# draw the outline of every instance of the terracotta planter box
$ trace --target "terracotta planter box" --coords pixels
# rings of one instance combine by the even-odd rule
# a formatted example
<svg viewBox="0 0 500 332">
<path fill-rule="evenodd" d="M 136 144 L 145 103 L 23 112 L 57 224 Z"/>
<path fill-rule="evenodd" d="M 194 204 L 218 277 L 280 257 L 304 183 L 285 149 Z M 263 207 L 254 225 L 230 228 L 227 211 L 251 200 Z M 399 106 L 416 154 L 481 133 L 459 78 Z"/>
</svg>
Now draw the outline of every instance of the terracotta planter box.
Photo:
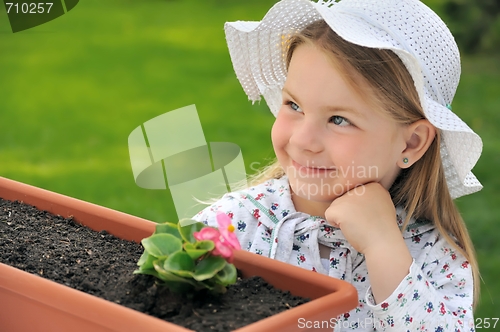
<svg viewBox="0 0 500 332">
<path fill-rule="evenodd" d="M 178 332 L 190 330 L 164 321 L 116 304 L 0 263 L 0 325 L 3 331 L 70 331 L 74 332 L 125 331 L 163 331 Z M 260 276 L 276 287 L 288 291 L 297 296 L 307 297 L 312 300 L 307 303 L 239 329 L 238 332 L 263 331 L 299 331 L 299 321 L 327 321 L 356 307 L 357 303 L 357 294 L 355 288 L 349 283 L 254 254 L 239 250 L 235 255 L 234 265 L 243 272 L 244 277 Z M 154 233 L 155 226 L 153 222 L 56 193 L 0 177 L 0 198 L 13 201 L 17 200 L 64 217 L 74 216 L 75 220 L 97 231 L 104 230 L 122 239 L 138 242 Z M 326 327 L 324 331 L 332 331 Z"/>
</svg>

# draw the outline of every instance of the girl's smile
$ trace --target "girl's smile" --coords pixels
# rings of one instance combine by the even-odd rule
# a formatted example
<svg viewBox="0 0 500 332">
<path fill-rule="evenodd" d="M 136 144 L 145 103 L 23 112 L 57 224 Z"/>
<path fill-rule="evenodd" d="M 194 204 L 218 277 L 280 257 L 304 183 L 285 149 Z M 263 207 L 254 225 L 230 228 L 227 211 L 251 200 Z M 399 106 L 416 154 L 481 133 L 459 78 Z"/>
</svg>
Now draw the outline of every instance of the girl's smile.
<svg viewBox="0 0 500 332">
<path fill-rule="evenodd" d="M 292 165 L 298 173 L 299 172 L 305 174 L 312 174 L 323 175 L 330 172 L 335 171 L 335 167 L 315 166 L 314 167 L 314 162 L 311 162 L 307 161 L 307 162 L 303 164 L 299 163 L 292 159 Z"/>
</svg>

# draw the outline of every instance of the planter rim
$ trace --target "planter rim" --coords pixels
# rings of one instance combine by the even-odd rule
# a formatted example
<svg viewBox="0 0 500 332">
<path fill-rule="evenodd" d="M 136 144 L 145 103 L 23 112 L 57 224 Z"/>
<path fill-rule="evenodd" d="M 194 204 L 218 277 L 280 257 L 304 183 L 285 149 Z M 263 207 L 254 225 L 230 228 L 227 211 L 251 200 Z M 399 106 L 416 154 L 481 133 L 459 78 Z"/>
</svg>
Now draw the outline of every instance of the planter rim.
<svg viewBox="0 0 500 332">
<path fill-rule="evenodd" d="M 293 289 L 292 293 L 297 296 L 309 297 L 312 301 L 236 330 L 240 332 L 261 331 L 298 331 L 298 318 L 310 320 L 329 320 L 356 307 L 358 301 L 356 288 L 344 281 L 255 254 L 240 250 L 234 254 L 234 265 L 243 272 L 244 277 L 259 275 L 276 287 L 286 290 Z M 17 200 L 65 218 L 72 217 L 78 222 L 96 231 L 106 230 L 107 232 L 125 240 L 138 242 L 154 233 L 156 223 L 151 221 L 74 198 L 2 177 L 0 177 L 0 198 L 13 201 Z M 182 332 L 190 330 L 74 289 L 0 263 L 0 292 L 15 292 L 23 290 L 23 281 L 31 284 L 38 280 L 44 285 L 41 289 L 29 289 L 28 296 L 40 302 L 40 297 L 52 295 L 50 291 L 63 290 L 69 295 L 63 295 L 64 307 L 53 305 L 52 297 L 43 304 L 74 314 L 68 309 L 71 305 L 80 306 L 78 302 L 90 299 L 95 301 L 94 307 L 99 304 L 118 314 L 122 309 L 123 315 L 127 317 L 126 331 L 144 330 L 146 325 L 151 332 L 158 329 Z M 4 276 L 4 272 L 12 272 L 12 269 L 20 274 L 18 280 L 7 280 Z M 100 312 L 92 315 L 84 313 L 85 319 L 101 319 Z M 286 274 L 292 269 L 293 274 Z M 87 306 L 84 312 L 91 308 Z M 133 325 L 136 320 L 139 325 Z M 328 313 L 323 310 L 329 308 Z M 113 329 L 115 325 L 107 327 Z"/>
</svg>

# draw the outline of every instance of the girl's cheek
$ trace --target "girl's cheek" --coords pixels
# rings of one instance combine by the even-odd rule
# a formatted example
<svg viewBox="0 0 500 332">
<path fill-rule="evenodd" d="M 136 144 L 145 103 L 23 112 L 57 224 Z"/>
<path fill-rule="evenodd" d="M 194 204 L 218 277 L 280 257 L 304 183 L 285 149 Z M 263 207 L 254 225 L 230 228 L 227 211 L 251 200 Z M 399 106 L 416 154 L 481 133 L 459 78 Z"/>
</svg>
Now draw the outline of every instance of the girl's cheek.
<svg viewBox="0 0 500 332">
<path fill-rule="evenodd" d="M 271 137 L 273 145 L 274 147 L 281 145 L 286 135 L 286 125 L 282 115 L 281 117 L 279 113 L 272 127 L 271 133 Z"/>
</svg>

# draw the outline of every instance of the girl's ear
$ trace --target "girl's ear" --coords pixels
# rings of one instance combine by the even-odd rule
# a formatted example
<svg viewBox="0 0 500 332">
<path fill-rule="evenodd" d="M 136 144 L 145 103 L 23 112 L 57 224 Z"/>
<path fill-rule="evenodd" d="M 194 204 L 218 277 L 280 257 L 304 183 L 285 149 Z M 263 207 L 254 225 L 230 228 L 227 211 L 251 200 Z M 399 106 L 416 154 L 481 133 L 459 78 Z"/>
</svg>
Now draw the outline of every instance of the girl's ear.
<svg viewBox="0 0 500 332">
<path fill-rule="evenodd" d="M 421 158 L 427 150 L 433 141 L 436 135 L 436 128 L 426 119 L 422 119 L 410 124 L 405 130 L 406 148 L 402 151 L 401 156 L 397 164 L 401 168 L 408 168 Z"/>
</svg>

